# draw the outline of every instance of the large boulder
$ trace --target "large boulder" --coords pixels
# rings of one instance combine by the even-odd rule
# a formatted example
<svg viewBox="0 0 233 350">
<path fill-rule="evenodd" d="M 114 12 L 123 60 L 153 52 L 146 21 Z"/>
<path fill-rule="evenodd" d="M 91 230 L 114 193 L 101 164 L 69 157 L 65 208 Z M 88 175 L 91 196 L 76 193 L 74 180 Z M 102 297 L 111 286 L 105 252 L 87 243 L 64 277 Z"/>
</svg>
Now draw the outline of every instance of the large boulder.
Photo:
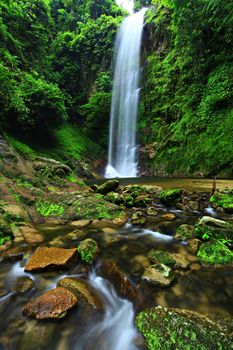
<svg viewBox="0 0 233 350">
<path fill-rule="evenodd" d="M 170 206 L 173 206 L 177 204 L 182 202 L 182 195 L 183 189 L 167 189 L 159 194 L 159 198 L 163 204 Z"/>
<path fill-rule="evenodd" d="M 99 186 L 98 187 L 96 191 L 96 192 L 104 195 L 108 193 L 114 191 L 112 192 L 116 191 L 116 190 L 119 186 L 119 181 L 117 180 L 108 180 L 108 181 Z"/>
<path fill-rule="evenodd" d="M 91 239 L 92 238 L 87 238 L 79 243 L 78 247 L 78 251 L 80 255 L 82 262 L 89 264 L 92 264 L 95 260 L 99 251 L 99 249 L 98 245 L 95 240 Z"/>
<path fill-rule="evenodd" d="M 167 287 L 171 284 L 175 277 L 174 273 L 172 269 L 166 265 L 162 264 L 156 264 L 150 266 L 146 268 L 142 276 L 141 277 L 142 281 L 145 281 L 153 285 L 160 287 Z"/>
<path fill-rule="evenodd" d="M 211 349 L 220 350 L 228 350 L 233 349 L 232 337 L 229 335 L 230 331 L 224 326 L 224 322 L 216 322 L 206 316 L 189 310 L 169 309 L 158 306 L 158 307 L 140 312 L 137 316 L 136 322 L 139 332 L 143 335 L 147 342 L 148 350 L 169 350 L 173 349 L 186 350 L 206 350 Z M 232 320 L 231 322 L 231 331 L 232 329 Z"/>
<path fill-rule="evenodd" d="M 69 268 L 71 264 L 74 259 L 77 252 L 77 249 L 66 249 L 53 247 L 49 248 L 45 247 L 40 247 L 38 248 L 37 248 L 33 255 L 30 257 L 25 266 L 25 271 L 34 272 L 44 270 L 61 269 L 65 269 Z"/>
<path fill-rule="evenodd" d="M 65 278 L 61 279 L 56 286 L 65 288 L 69 290 L 74 294 L 75 294 L 81 304 L 86 305 L 93 309 L 103 309 L 103 302 L 99 295 L 95 292 L 95 291 L 85 280 L 65 277 L 67 278 Z"/>
<path fill-rule="evenodd" d="M 198 221 L 195 226 L 194 234 L 196 238 L 200 238 L 205 240 L 214 239 L 218 239 L 233 240 L 233 225 L 227 222 L 213 218 L 214 217 L 205 216 L 198 220 Z"/>
<path fill-rule="evenodd" d="M 221 264 L 232 264 L 233 262 L 233 252 L 224 244 L 220 241 L 208 241 L 210 242 L 203 243 L 200 247 L 198 251 L 197 256 L 199 257 L 202 264 L 212 265 Z"/>
<path fill-rule="evenodd" d="M 65 317 L 70 309 L 77 305 L 77 299 L 75 295 L 68 290 L 64 288 L 59 287 L 52 290 L 46 292 L 41 296 L 31 301 L 24 306 L 23 310 L 23 314 L 27 316 L 31 316 L 39 320 L 48 319 L 60 319 Z"/>
</svg>

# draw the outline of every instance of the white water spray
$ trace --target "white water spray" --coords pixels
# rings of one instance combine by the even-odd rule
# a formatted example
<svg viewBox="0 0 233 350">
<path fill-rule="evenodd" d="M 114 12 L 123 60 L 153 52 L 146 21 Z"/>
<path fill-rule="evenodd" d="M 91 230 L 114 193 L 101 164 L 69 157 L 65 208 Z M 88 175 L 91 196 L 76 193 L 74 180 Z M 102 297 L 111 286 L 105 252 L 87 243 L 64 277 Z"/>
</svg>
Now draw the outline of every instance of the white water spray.
<svg viewBox="0 0 233 350">
<path fill-rule="evenodd" d="M 108 162 L 105 173 L 105 178 L 122 177 L 136 177 L 138 173 L 137 166 L 136 126 L 140 87 L 139 89 L 140 73 L 140 52 L 142 32 L 143 28 L 144 16 L 147 9 L 143 8 L 142 10 L 127 17 L 123 22 L 118 33 L 115 46 L 116 58 L 113 92 L 111 111 Z M 118 2 L 124 8 L 128 8 L 130 13 L 133 13 L 133 1 L 119 1 Z"/>
<path fill-rule="evenodd" d="M 104 317 L 102 321 L 98 322 L 90 329 L 90 333 L 85 333 L 82 338 L 79 338 L 79 343 L 78 350 L 84 350 L 88 339 L 94 334 L 101 334 L 104 338 L 105 348 L 109 350 L 138 350 L 138 347 L 133 344 L 138 335 L 134 323 L 134 315 L 133 304 L 128 300 L 120 298 L 116 293 L 112 285 L 106 280 L 92 272 L 89 279 L 92 286 L 101 294 L 106 305 L 106 309 Z"/>
</svg>

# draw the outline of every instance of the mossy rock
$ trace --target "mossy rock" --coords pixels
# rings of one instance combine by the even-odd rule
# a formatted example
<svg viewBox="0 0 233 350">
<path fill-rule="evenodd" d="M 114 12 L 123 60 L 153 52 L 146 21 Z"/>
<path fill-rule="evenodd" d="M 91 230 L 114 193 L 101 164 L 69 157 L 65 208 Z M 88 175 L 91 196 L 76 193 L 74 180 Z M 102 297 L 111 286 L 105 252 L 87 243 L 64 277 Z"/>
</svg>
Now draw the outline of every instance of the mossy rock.
<svg viewBox="0 0 233 350">
<path fill-rule="evenodd" d="M 197 256 L 199 257 L 202 264 L 214 265 L 221 264 L 229 264 L 233 263 L 233 252 L 220 241 L 208 241 L 210 242 L 203 243 L 200 247 L 198 251 Z"/>
<path fill-rule="evenodd" d="M 194 233 L 194 237 L 197 238 L 205 240 L 210 240 L 214 239 L 219 240 L 217 239 L 223 240 L 221 239 L 232 241 L 233 243 L 233 225 L 230 224 L 224 221 L 213 218 L 211 217 L 205 216 L 198 220 L 198 221 L 195 226 Z"/>
<path fill-rule="evenodd" d="M 169 206 L 172 206 L 182 202 L 182 189 L 167 189 L 159 194 L 159 198 L 162 203 Z"/>
<path fill-rule="evenodd" d="M 174 269 L 176 269 L 183 266 L 182 262 L 181 259 L 183 257 L 179 254 L 170 254 L 169 252 L 152 249 L 148 254 L 148 257 L 151 263 L 156 264 L 158 263 L 161 264 L 168 266 Z M 185 263 L 185 268 L 187 267 Z M 185 257 L 184 259 L 183 260 L 185 261 Z"/>
<path fill-rule="evenodd" d="M 124 201 L 123 197 L 118 193 L 116 192 L 109 192 L 105 197 L 104 195 L 104 199 L 109 202 L 115 204 L 119 205 L 123 203 Z"/>
<path fill-rule="evenodd" d="M 171 256 L 168 252 L 153 249 L 148 253 L 148 257 L 150 261 L 150 262 L 155 263 L 161 263 L 168 266 L 173 268 L 176 266 L 176 262 Z"/>
<path fill-rule="evenodd" d="M 146 268 L 142 276 L 141 277 L 142 281 L 144 281 L 150 284 L 160 287 L 169 287 L 171 283 L 174 279 L 175 275 L 172 269 L 166 265 L 162 264 L 156 264 L 150 266 Z"/>
<path fill-rule="evenodd" d="M 230 191 L 229 193 L 217 193 L 210 198 L 210 203 L 215 207 L 222 207 L 227 213 L 232 214 L 233 212 L 233 192 Z"/>
<path fill-rule="evenodd" d="M 131 219 L 132 224 L 139 225 L 145 225 L 146 221 L 146 219 L 143 212 L 141 211 L 136 211 L 132 214 Z"/>
<path fill-rule="evenodd" d="M 186 350 L 207 350 L 211 349 L 216 350 L 229 350 L 233 349 L 232 339 L 219 324 L 210 319 L 206 316 L 188 310 L 168 309 L 160 307 L 157 307 L 152 309 L 143 311 L 138 314 L 136 318 L 136 324 L 139 331 L 145 339 L 149 350 L 169 350 L 173 349 Z"/>
<path fill-rule="evenodd" d="M 99 251 L 98 245 L 95 240 L 88 238 L 81 242 L 80 243 L 78 246 L 78 251 L 80 255 L 82 262 L 83 262 L 90 265 L 91 264 L 94 262 Z"/>
<path fill-rule="evenodd" d="M 190 239 L 194 237 L 194 226 L 188 225 L 189 224 L 184 224 L 180 226 L 179 226 L 176 231 L 174 237 L 174 239 L 178 240 L 182 240 L 185 241 Z"/>
<path fill-rule="evenodd" d="M 119 181 L 117 180 L 110 180 L 106 182 L 99 186 L 98 187 L 96 191 L 96 192 L 104 195 L 110 192 L 115 191 L 116 191 L 116 190 L 119 186 Z"/>
<path fill-rule="evenodd" d="M 129 208 L 133 207 L 134 205 L 134 200 L 135 200 L 133 196 L 131 195 L 126 195 L 124 198 L 124 205 Z"/>
<path fill-rule="evenodd" d="M 2 245 L 6 242 L 10 241 L 14 239 L 14 236 L 13 236 L 10 224 L 8 224 L 1 216 L 0 219 L 0 245 Z"/>
</svg>

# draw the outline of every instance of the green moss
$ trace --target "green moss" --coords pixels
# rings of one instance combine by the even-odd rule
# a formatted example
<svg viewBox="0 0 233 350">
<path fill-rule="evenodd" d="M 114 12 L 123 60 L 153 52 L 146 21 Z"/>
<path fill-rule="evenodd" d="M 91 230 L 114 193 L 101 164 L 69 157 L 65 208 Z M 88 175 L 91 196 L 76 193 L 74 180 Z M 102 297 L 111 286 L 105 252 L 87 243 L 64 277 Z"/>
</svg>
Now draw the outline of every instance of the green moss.
<svg viewBox="0 0 233 350">
<path fill-rule="evenodd" d="M 233 263 L 233 252 L 228 248 L 221 242 L 219 241 L 210 241 L 201 245 L 197 255 L 200 259 L 201 263 L 206 264 L 214 265 L 219 264 L 226 264 Z"/>
<path fill-rule="evenodd" d="M 233 212 L 233 194 L 231 193 L 226 194 L 224 193 L 217 193 L 210 198 L 210 203 L 214 204 L 217 207 L 221 207 L 225 210 L 228 211 Z"/>
<path fill-rule="evenodd" d="M 82 262 L 86 263 L 87 264 L 92 264 L 94 261 L 99 250 L 97 243 L 93 240 L 88 238 L 81 242 L 78 247 L 78 251 L 80 255 Z"/>
<path fill-rule="evenodd" d="M 172 258 L 172 257 L 169 253 L 165 251 L 161 251 L 153 249 L 148 253 L 148 256 L 149 260 L 153 263 L 160 263 L 166 265 L 170 267 L 175 268 L 177 264 L 176 260 Z"/>
<path fill-rule="evenodd" d="M 180 203 L 182 201 L 182 197 L 181 195 L 183 190 L 181 189 L 169 189 L 164 191 L 159 194 L 159 198 L 161 201 L 163 203 L 167 205 L 175 205 L 176 203 Z"/>
<path fill-rule="evenodd" d="M 214 324 L 188 311 L 169 309 L 165 309 L 158 307 L 153 309 L 144 311 L 139 313 L 136 318 L 136 324 L 138 329 L 145 339 L 149 350 L 169 350 L 173 349 L 180 350 L 207 350 L 211 349 L 222 350 L 229 350 L 233 348 L 230 337 L 225 334 L 221 333 L 220 328 Z"/>
<path fill-rule="evenodd" d="M 11 226 L 2 218 L 0 218 L 0 245 L 3 245 L 5 242 L 13 240 L 14 237 L 11 231 Z"/>
<path fill-rule="evenodd" d="M 36 203 L 36 208 L 39 213 L 43 216 L 45 217 L 52 216 L 60 216 L 65 212 L 65 208 L 62 206 L 56 203 L 52 203 L 48 201 L 42 200 L 38 200 Z"/>
<path fill-rule="evenodd" d="M 8 134 L 7 139 L 11 146 L 22 156 L 27 159 L 29 159 L 34 160 L 36 156 L 36 152 L 26 144 L 21 141 L 20 141 L 16 139 L 11 136 L 9 136 Z"/>
<path fill-rule="evenodd" d="M 74 183 L 82 187 L 85 186 L 85 183 L 73 173 L 71 173 L 65 177 L 67 181 L 70 181 L 68 182 Z"/>
<path fill-rule="evenodd" d="M 124 201 L 125 206 L 128 207 L 133 207 L 134 203 L 134 197 L 130 195 L 126 195 L 128 196 L 125 196 Z"/>
</svg>

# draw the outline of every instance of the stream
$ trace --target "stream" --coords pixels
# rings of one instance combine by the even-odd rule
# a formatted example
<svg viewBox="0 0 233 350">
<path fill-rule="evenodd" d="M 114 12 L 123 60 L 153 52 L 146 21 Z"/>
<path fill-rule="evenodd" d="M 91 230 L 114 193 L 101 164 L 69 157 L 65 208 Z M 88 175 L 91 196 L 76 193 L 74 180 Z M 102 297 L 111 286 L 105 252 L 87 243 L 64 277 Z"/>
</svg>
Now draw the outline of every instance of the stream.
<svg viewBox="0 0 233 350">
<path fill-rule="evenodd" d="M 19 262 L 0 262 L 0 350 L 23 350 L 32 349 L 35 343 L 36 349 L 59 350 L 146 350 L 145 345 L 134 324 L 135 313 L 139 311 L 136 302 L 128 300 L 117 294 L 117 282 L 108 281 L 101 272 L 101 268 L 105 263 L 110 261 L 114 262 L 129 279 L 133 285 L 139 288 L 148 307 L 159 305 L 166 307 L 175 307 L 193 310 L 213 316 L 232 317 L 233 303 L 233 270 L 227 267 L 221 268 L 208 268 L 200 265 L 195 254 L 190 253 L 185 242 L 178 242 L 173 239 L 173 235 L 177 227 L 183 223 L 192 224 L 201 216 L 205 214 L 225 220 L 224 213 L 218 213 L 210 207 L 205 207 L 202 213 L 197 211 L 186 212 L 173 208 L 168 212 L 175 212 L 177 219 L 173 222 L 165 223 L 159 218 L 155 218 L 149 222 L 148 227 L 143 228 L 132 225 L 128 223 L 122 228 L 111 226 L 104 223 L 89 226 L 85 229 L 87 236 L 96 240 L 102 253 L 94 267 L 84 272 L 78 263 L 74 265 L 67 271 L 46 272 L 34 274 L 23 272 L 26 258 Z M 85 307 L 79 306 L 71 312 L 62 320 L 55 322 L 36 321 L 23 316 L 22 311 L 23 306 L 30 300 L 55 287 L 58 281 L 65 276 L 80 277 L 84 278 L 104 300 L 104 312 L 90 312 Z M 168 288 L 159 288 L 141 281 L 140 277 L 146 265 L 146 254 L 153 248 L 181 254 L 187 258 L 190 264 L 188 270 L 178 270 L 178 279 Z M 43 224 L 37 227 L 46 239 L 43 245 L 49 246 L 65 234 L 74 230 L 69 226 L 65 226 Z M 35 281 L 35 288 L 25 294 L 14 291 L 15 281 L 22 276 L 28 276 Z M 77 241 L 64 241 L 62 247 L 68 248 L 77 246 Z M 160 210 L 166 212 L 166 208 L 161 206 Z"/>
</svg>

